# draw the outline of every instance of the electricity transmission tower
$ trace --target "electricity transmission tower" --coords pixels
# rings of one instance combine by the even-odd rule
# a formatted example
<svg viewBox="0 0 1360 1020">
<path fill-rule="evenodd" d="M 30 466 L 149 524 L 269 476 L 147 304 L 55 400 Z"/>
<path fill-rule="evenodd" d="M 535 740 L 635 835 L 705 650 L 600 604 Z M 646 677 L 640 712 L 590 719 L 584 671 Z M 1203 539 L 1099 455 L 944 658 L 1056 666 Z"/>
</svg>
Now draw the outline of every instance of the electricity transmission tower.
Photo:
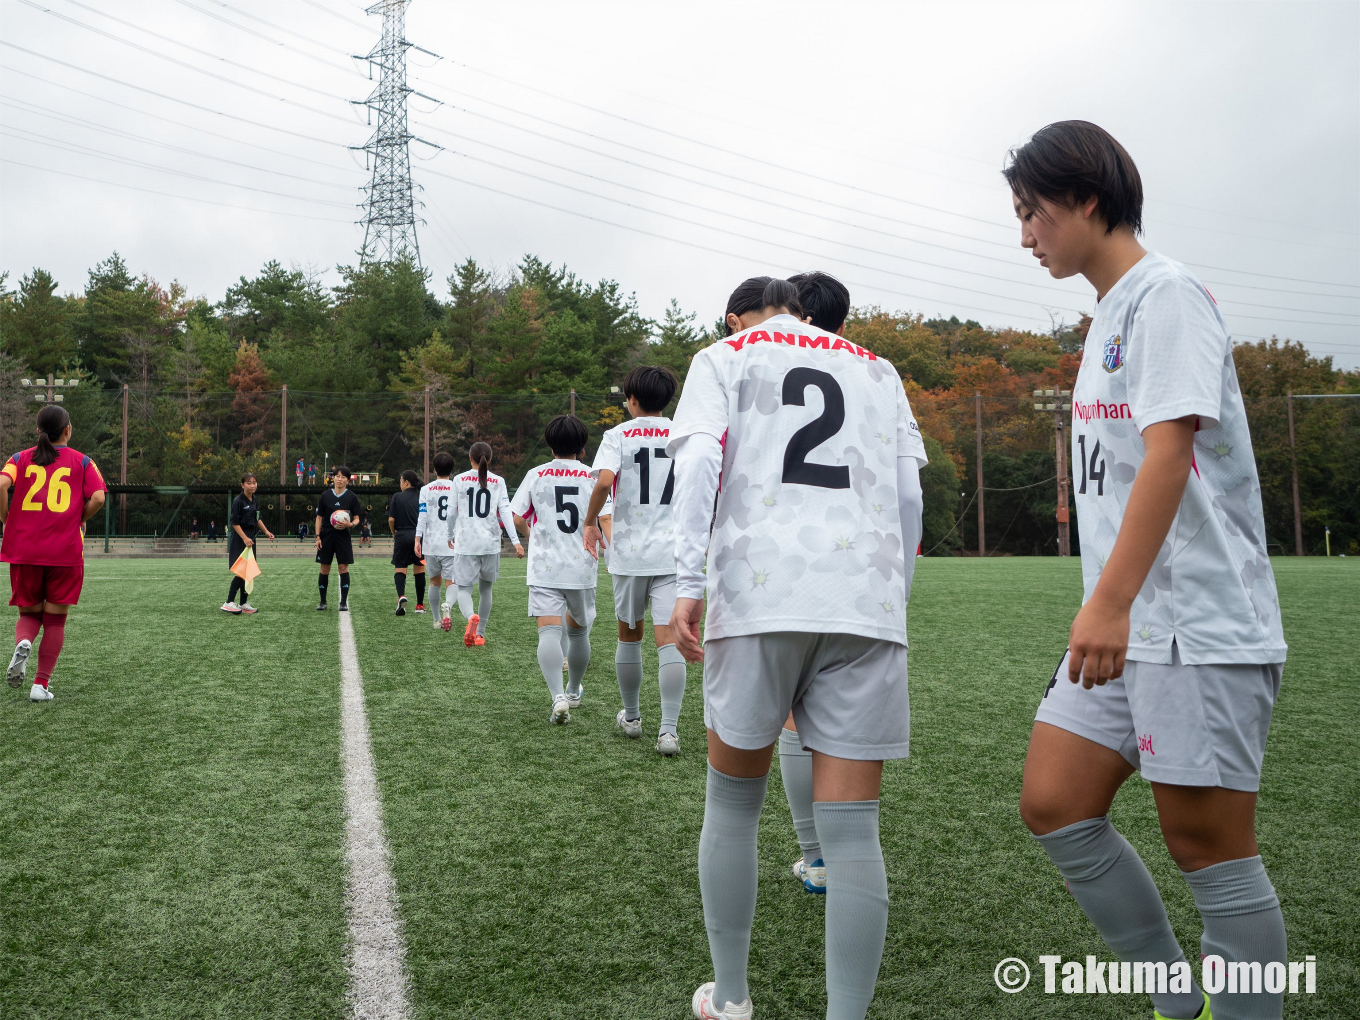
<svg viewBox="0 0 1360 1020">
<path fill-rule="evenodd" d="M 391 262 L 404 248 L 420 262 L 410 167 L 409 142 L 416 141 L 436 148 L 440 147 L 410 134 L 407 125 L 407 96 L 413 94 L 438 102 L 406 85 L 406 50 L 411 48 L 439 57 L 405 40 L 404 17 L 409 0 L 379 0 L 366 10 L 369 15 L 381 14 L 383 21 L 381 40 L 367 56 L 354 56 L 367 62 L 371 79 L 375 64 L 379 71 L 378 85 L 367 99 L 351 101 L 368 108 L 370 126 L 376 121 L 375 131 L 365 145 L 351 147 L 363 151 L 372 174 L 364 204 L 365 239 L 360 254 L 362 261 Z"/>
</svg>

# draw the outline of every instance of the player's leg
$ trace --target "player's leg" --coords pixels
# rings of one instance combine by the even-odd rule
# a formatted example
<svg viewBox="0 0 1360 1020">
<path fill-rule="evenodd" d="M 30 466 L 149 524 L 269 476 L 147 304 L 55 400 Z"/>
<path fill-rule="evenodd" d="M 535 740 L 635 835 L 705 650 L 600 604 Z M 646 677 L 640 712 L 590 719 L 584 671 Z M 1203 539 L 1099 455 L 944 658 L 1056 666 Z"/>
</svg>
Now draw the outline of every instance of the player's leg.
<svg viewBox="0 0 1360 1020">
<path fill-rule="evenodd" d="M 316 561 L 319 566 L 318 583 L 319 595 L 318 612 L 328 609 L 328 596 L 329 578 L 332 562 L 335 557 L 333 538 L 334 533 L 321 537 L 321 545 L 316 554 Z"/>
<path fill-rule="evenodd" d="M 640 620 L 634 625 L 619 615 L 615 661 L 617 682 L 623 706 L 616 717 L 616 726 L 629 738 L 638 738 L 641 734 L 640 691 L 643 675 L 643 661 L 641 644 L 643 628 Z M 620 599 L 628 600 L 626 585 L 630 579 L 620 576 L 614 578 L 616 614 L 628 611 L 619 607 Z"/>
<path fill-rule="evenodd" d="M 1088 690 L 1068 680 L 1065 657 L 1039 707 L 1028 750 L 1020 802 L 1020 815 L 1065 880 L 1068 889 L 1111 949 L 1124 961 L 1162 962 L 1169 968 L 1187 962 L 1170 925 L 1160 894 L 1139 854 L 1112 825 L 1107 814 L 1115 795 L 1138 763 L 1137 741 L 1124 678 Z M 1188 988 L 1151 995 L 1154 1007 L 1166 1018 L 1195 1018 L 1203 1005 L 1203 995 L 1194 983 Z"/>
<path fill-rule="evenodd" d="M 568 683 L 566 693 L 572 708 L 579 707 L 583 697 L 583 687 L 582 682 L 590 661 L 591 649 L 589 637 L 595 615 L 594 597 L 596 590 L 592 589 L 568 590 L 564 592 L 567 611 L 563 620 L 568 640 L 567 668 L 568 672 Z"/>
<path fill-rule="evenodd" d="M 436 571 L 429 573 L 429 604 L 432 610 L 432 627 L 437 630 L 442 628 L 442 615 L 439 608 L 441 594 L 442 576 Z"/>
<path fill-rule="evenodd" d="M 813 777 L 812 752 L 803 748 L 792 713 L 790 713 L 779 736 L 779 753 L 782 781 L 802 855 L 792 869 L 807 891 L 820 894 L 825 892 L 825 869 L 816 830 L 813 807 Z"/>
<path fill-rule="evenodd" d="M 51 678 L 64 643 L 65 630 L 70 604 L 46 601 L 43 606 L 41 639 L 38 646 L 38 660 L 33 689 L 30 694 L 32 700 L 49 700 L 51 695 L 48 689 Z M 48 568 L 48 570 L 80 570 L 84 568 Z"/>
<path fill-rule="evenodd" d="M 341 562 L 339 566 L 340 592 L 341 595 L 339 608 L 343 611 L 348 609 L 348 598 L 350 586 L 349 567 L 349 563 Z"/>
<path fill-rule="evenodd" d="M 562 591 L 538 586 L 529 586 L 528 614 L 536 618 L 538 633 L 537 659 L 552 701 L 551 722 L 561 724 L 570 721 L 570 708 L 563 684 L 562 647 L 566 604 Z"/>
<path fill-rule="evenodd" d="M 425 598 L 427 581 L 424 564 L 418 561 L 414 566 L 414 577 L 416 593 L 416 612 L 422 614 L 425 610 Z"/>
<path fill-rule="evenodd" d="M 480 557 L 481 567 L 478 581 L 479 593 L 478 611 L 479 621 L 475 640 L 475 644 L 481 645 L 485 643 L 485 636 L 493 603 L 493 588 L 499 573 L 500 557 L 497 552 Z"/>
<path fill-rule="evenodd" d="M 705 921 L 715 980 L 700 987 L 693 998 L 696 1011 L 725 1012 L 734 1016 L 749 1016 L 752 1008 L 747 980 L 747 966 L 757 887 L 757 834 L 775 742 L 804 671 L 804 660 L 815 639 L 809 635 L 763 634 L 709 640 L 705 644 L 704 707 L 708 736 L 708 763 L 704 818 L 699 847 L 699 874 Z"/>
<path fill-rule="evenodd" d="M 465 646 L 470 647 L 474 645 L 479 618 L 472 602 L 472 586 L 478 578 L 480 571 L 479 557 L 469 555 L 454 555 L 452 559 L 453 565 L 453 583 L 452 588 L 459 611 L 466 622 L 463 638 Z"/>
<path fill-rule="evenodd" d="M 407 577 L 407 567 L 394 567 L 394 583 L 397 594 L 397 603 L 395 615 L 404 617 L 407 599 L 405 594 Z"/>
<path fill-rule="evenodd" d="M 674 644 L 674 637 L 669 624 L 675 601 L 675 580 L 673 576 L 647 578 L 647 597 L 650 602 L 659 663 L 658 682 L 661 704 L 661 717 L 656 750 L 667 757 L 679 753 L 678 721 L 682 706 L 687 679 L 686 662 Z"/>
<path fill-rule="evenodd" d="M 1167 847 L 1190 887 L 1203 922 L 1201 954 L 1221 956 L 1226 963 L 1287 964 L 1287 938 L 1279 902 L 1256 846 L 1255 815 L 1260 769 L 1281 676 L 1280 665 L 1183 666 L 1176 657 L 1169 666 L 1137 662 L 1125 673 L 1137 732 L 1148 735 L 1140 744 L 1141 770 L 1152 786 Z M 1277 1020 L 1282 1016 L 1283 994 L 1249 990 L 1213 996 L 1212 1013 L 1219 1020 Z"/>
<path fill-rule="evenodd" d="M 16 645 L 7 670 L 7 683 L 12 688 L 20 688 L 26 678 L 26 670 L 33 643 L 37 638 L 42 625 L 43 616 L 42 567 L 25 564 L 10 564 L 11 597 L 10 604 L 18 607 L 19 615 L 15 630 Z"/>
</svg>

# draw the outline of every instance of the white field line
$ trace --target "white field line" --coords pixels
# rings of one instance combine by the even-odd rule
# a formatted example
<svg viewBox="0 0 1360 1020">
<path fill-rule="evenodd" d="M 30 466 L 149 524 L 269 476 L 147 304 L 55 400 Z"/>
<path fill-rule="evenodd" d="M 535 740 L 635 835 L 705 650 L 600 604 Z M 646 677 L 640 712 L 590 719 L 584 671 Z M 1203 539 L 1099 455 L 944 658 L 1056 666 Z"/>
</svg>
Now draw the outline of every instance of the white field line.
<svg viewBox="0 0 1360 1020">
<path fill-rule="evenodd" d="M 349 613 L 338 613 L 341 642 L 341 711 L 346 814 L 347 905 L 350 947 L 348 996 L 354 1020 L 405 1020 L 409 1016 L 408 983 L 404 965 L 405 947 L 389 853 L 382 826 L 382 811 L 373 762 L 354 632 Z"/>
</svg>

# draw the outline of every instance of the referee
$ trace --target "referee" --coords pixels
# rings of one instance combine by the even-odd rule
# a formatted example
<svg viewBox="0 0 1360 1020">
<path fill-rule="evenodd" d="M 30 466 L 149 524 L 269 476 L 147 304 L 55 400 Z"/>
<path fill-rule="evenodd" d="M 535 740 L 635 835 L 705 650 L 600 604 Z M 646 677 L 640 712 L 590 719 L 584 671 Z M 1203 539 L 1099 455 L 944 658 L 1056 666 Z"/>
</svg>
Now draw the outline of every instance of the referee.
<svg viewBox="0 0 1360 1020">
<path fill-rule="evenodd" d="M 253 473 L 247 472 L 241 478 L 242 491 L 234 497 L 230 508 L 228 540 L 228 566 L 233 565 L 247 547 L 255 547 L 257 534 L 261 532 L 272 542 L 276 537 L 260 519 L 255 494 L 259 482 Z M 233 614 L 252 614 L 258 611 L 248 603 L 244 579 L 233 574 L 227 602 L 220 607 L 223 611 Z M 233 601 L 239 597 L 239 606 Z M 258 559 L 258 547 L 255 554 Z"/>
<path fill-rule="evenodd" d="M 414 565 L 416 598 L 415 613 L 425 612 L 424 600 L 426 580 L 423 561 L 416 555 L 414 546 L 419 513 L 419 475 L 409 468 L 400 476 L 400 490 L 391 496 L 387 510 L 389 528 L 393 536 L 393 552 L 391 562 L 394 568 L 394 580 L 398 598 L 395 616 L 405 616 L 407 599 L 405 593 L 407 569 Z"/>
<path fill-rule="evenodd" d="M 332 560 L 339 562 L 341 601 L 338 609 L 343 612 L 348 611 L 349 565 L 353 563 L 354 557 L 350 530 L 358 521 L 361 509 L 358 497 L 347 488 L 352 474 L 346 466 L 337 466 L 332 472 L 332 488 L 323 491 L 318 499 L 315 522 L 317 551 L 316 560 L 320 567 L 318 583 L 321 598 L 316 610 L 323 611 L 328 610 L 327 599 L 329 576 Z M 332 525 L 331 516 L 338 510 L 345 510 L 350 519 L 342 525 Z"/>
</svg>

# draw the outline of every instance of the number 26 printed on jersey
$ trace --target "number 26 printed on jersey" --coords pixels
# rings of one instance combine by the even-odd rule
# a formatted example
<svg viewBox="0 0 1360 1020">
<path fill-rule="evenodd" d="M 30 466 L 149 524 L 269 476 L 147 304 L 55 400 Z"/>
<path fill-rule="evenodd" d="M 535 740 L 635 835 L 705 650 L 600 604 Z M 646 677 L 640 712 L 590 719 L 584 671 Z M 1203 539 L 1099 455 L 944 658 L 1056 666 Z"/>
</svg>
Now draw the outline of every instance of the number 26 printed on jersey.
<svg viewBox="0 0 1360 1020">
<path fill-rule="evenodd" d="M 20 506 L 20 510 L 33 511 L 40 511 L 44 509 L 43 503 L 39 501 L 39 495 L 46 484 L 47 490 L 45 504 L 45 508 L 54 513 L 64 513 L 70 506 L 72 492 L 69 484 L 66 480 L 71 474 L 70 467 L 60 467 L 53 472 L 50 481 L 47 476 L 47 469 L 42 465 L 29 464 L 25 472 L 25 478 L 37 478 L 26 494 Z"/>
</svg>

